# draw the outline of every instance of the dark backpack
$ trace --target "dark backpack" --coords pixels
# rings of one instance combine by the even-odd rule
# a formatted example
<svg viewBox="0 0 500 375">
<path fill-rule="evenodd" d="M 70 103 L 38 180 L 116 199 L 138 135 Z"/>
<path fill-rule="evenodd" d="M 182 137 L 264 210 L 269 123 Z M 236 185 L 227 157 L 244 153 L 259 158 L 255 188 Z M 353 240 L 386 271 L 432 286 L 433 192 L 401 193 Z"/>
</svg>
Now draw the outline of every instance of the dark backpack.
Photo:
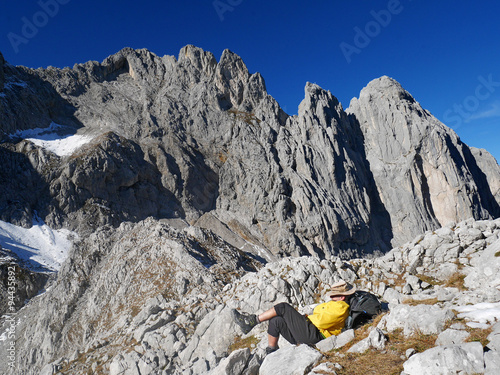
<svg viewBox="0 0 500 375">
<path fill-rule="evenodd" d="M 377 297 L 374 294 L 364 291 L 357 290 L 350 299 L 349 304 L 350 304 L 349 315 L 346 320 L 344 330 L 353 329 L 357 328 L 366 323 L 372 320 L 374 316 L 378 315 L 382 310 L 381 304 Z"/>
</svg>

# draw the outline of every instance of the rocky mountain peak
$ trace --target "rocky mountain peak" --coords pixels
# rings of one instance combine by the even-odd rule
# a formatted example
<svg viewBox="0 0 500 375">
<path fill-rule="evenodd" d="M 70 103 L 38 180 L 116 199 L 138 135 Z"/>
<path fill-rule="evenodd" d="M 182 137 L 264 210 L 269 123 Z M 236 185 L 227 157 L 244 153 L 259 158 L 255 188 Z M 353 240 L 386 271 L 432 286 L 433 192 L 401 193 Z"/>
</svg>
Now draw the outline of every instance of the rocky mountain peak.
<svg viewBox="0 0 500 375">
<path fill-rule="evenodd" d="M 223 52 L 218 65 L 218 74 L 226 80 L 229 81 L 235 79 L 243 82 L 247 81 L 250 75 L 248 70 L 246 66 L 241 57 L 236 54 L 228 49 L 225 49 Z"/>
<path fill-rule="evenodd" d="M 409 232 L 411 227 L 419 226 L 421 231 L 427 230 L 436 225 L 440 226 L 455 221 L 466 212 L 465 216 L 475 216 L 474 201 L 481 202 L 482 215 L 491 215 L 495 218 L 500 214 L 500 210 L 490 186 L 491 180 L 487 175 L 491 173 L 497 174 L 496 168 L 486 168 L 484 174 L 478 174 L 477 163 L 472 154 L 471 149 L 462 143 L 454 131 L 444 125 L 421 106 L 399 83 L 388 77 L 382 77 L 371 82 L 362 90 L 358 99 L 354 98 L 346 111 L 355 118 L 363 134 L 366 157 L 377 185 L 382 187 L 379 192 L 382 201 L 389 212 L 394 212 L 397 218 L 394 222 L 401 230 L 394 231 L 397 241 L 411 239 L 404 234 Z M 410 201 L 419 208 L 415 211 L 407 210 L 407 205 Z M 462 191 L 469 191 L 464 197 L 456 200 Z M 399 200 L 391 198 L 397 189 Z"/>
<path fill-rule="evenodd" d="M 215 83 L 231 106 L 237 108 L 241 106 L 245 111 L 250 112 L 256 107 L 257 103 L 265 94 L 266 90 L 263 78 L 257 73 L 251 76 L 243 60 L 239 56 L 227 49 L 223 51 L 220 61 L 217 66 L 216 73 L 216 79 Z"/>
<path fill-rule="evenodd" d="M 210 77 L 214 74 L 217 64 L 217 62 L 213 54 L 210 52 L 205 51 L 200 48 L 196 47 L 192 45 L 187 45 L 180 50 L 178 59 L 179 63 L 185 63 L 188 61 L 197 69 L 203 72 L 206 76 Z"/>
<path fill-rule="evenodd" d="M 339 120 L 340 114 L 344 112 L 341 105 L 335 96 L 333 96 L 330 91 L 325 90 L 316 84 L 307 82 L 304 90 L 305 92 L 305 97 L 300 104 L 298 112 L 299 117 L 303 117 L 309 115 L 314 116 L 315 120 L 319 120 L 323 125 L 328 126 L 333 118 L 334 119 Z"/>
<path fill-rule="evenodd" d="M 405 99 L 409 101 L 414 102 L 414 98 L 403 88 L 399 82 L 392 78 L 387 76 L 383 76 L 373 80 L 369 82 L 367 86 L 361 90 L 360 94 L 360 98 L 372 95 L 383 97 L 391 98 L 396 99 Z"/>
</svg>

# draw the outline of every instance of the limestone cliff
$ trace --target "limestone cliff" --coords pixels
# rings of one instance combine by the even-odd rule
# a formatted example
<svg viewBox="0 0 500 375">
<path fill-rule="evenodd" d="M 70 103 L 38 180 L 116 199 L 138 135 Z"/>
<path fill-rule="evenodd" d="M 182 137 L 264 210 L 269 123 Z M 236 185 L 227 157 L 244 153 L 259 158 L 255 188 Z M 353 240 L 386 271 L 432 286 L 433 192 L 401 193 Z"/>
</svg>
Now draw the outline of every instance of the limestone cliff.
<svg viewBox="0 0 500 375">
<path fill-rule="evenodd" d="M 470 217 L 497 217 L 500 213 L 498 197 L 498 178 L 491 177 L 498 174 L 498 165 L 488 153 L 481 154 L 473 151 L 459 139 L 455 132 L 441 123 L 420 105 L 399 83 L 388 77 L 383 77 L 369 83 L 361 92 L 359 99 L 353 99 L 348 110 L 354 122 L 358 122 L 363 134 L 367 160 L 377 185 L 380 199 L 391 218 L 395 245 L 410 240 L 417 233 Z"/>
</svg>

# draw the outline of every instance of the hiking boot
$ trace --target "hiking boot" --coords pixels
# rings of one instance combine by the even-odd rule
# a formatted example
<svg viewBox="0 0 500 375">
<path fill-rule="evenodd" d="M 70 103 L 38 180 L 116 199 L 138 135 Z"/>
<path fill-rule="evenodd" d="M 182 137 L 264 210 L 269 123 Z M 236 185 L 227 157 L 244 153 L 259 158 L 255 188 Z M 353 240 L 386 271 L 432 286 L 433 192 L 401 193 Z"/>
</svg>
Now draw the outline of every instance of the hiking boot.
<svg viewBox="0 0 500 375">
<path fill-rule="evenodd" d="M 245 334 L 249 333 L 258 323 L 256 315 L 240 314 L 236 309 L 232 309 L 231 312 L 233 319 L 239 326 Z"/>
<path fill-rule="evenodd" d="M 278 346 L 274 347 L 272 347 L 268 346 L 267 348 L 266 346 L 266 355 L 268 355 L 278 350 L 279 348 Z"/>
</svg>

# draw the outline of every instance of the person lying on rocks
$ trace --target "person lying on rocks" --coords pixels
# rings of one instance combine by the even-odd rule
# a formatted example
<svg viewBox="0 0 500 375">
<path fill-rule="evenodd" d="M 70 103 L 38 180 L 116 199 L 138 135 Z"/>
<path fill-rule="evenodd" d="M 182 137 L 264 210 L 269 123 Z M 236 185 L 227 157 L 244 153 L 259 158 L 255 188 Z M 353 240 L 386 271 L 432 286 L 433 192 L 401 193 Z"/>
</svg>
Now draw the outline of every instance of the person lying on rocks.
<svg viewBox="0 0 500 375">
<path fill-rule="evenodd" d="M 301 344 L 314 344 L 326 338 L 340 333 L 349 314 L 349 308 L 348 301 L 350 296 L 356 291 L 355 287 L 343 281 L 339 281 L 331 286 L 331 290 L 327 295 L 330 299 L 330 301 L 320 304 L 314 308 L 312 315 L 302 315 L 290 305 L 287 303 L 280 303 L 259 315 L 239 313 L 236 309 L 232 309 L 231 313 L 236 324 L 240 327 L 244 334 L 248 333 L 259 323 L 269 320 L 268 333 L 268 346 L 265 353 L 270 354 L 278 349 L 278 341 L 280 335 L 293 345 Z"/>
</svg>

